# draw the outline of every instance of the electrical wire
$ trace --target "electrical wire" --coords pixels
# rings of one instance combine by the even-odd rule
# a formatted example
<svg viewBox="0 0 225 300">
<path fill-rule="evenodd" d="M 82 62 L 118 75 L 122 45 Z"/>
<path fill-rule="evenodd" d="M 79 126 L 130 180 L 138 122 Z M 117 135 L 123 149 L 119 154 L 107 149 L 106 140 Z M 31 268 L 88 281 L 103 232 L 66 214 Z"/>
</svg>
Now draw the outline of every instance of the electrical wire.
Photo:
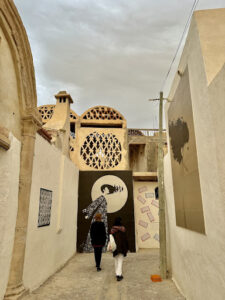
<svg viewBox="0 0 225 300">
<path fill-rule="evenodd" d="M 184 30 L 183 32 L 180 40 L 176 51 L 174 56 L 171 62 L 170 66 L 166 75 L 163 81 L 163 82 L 162 86 L 161 91 L 163 91 L 166 81 L 171 71 L 172 67 L 177 55 L 181 45 L 183 39 L 187 30 L 193 13 L 199 1 L 200 0 L 195 0 L 190 12 L 190 13 L 188 17 L 188 19 L 185 25 Z"/>
</svg>

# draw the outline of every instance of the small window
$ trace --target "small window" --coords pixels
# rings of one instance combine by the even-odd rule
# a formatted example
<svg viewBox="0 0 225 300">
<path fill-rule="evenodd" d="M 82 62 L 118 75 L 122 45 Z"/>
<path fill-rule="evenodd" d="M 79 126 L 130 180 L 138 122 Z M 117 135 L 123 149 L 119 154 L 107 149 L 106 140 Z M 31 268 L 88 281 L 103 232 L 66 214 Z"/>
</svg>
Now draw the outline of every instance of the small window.
<svg viewBox="0 0 225 300">
<path fill-rule="evenodd" d="M 70 131 L 74 133 L 75 133 L 75 123 L 71 122 L 70 123 Z"/>
</svg>

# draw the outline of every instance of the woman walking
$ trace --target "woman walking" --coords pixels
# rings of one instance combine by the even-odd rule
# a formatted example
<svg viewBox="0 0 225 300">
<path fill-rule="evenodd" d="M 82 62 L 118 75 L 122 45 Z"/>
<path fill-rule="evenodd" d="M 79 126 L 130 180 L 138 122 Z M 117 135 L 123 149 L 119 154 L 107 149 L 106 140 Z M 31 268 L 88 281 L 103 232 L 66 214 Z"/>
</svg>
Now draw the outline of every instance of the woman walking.
<svg viewBox="0 0 225 300">
<path fill-rule="evenodd" d="M 118 186 L 114 186 L 107 184 L 103 184 L 100 189 L 101 191 L 101 196 L 99 197 L 95 200 L 86 208 L 81 211 L 85 214 L 85 219 L 88 219 L 92 217 L 91 223 L 95 222 L 95 217 L 97 213 L 101 214 L 101 219 L 103 223 L 104 221 L 106 233 L 106 237 L 108 240 L 108 230 L 107 209 L 107 203 L 106 196 L 112 194 L 117 193 L 123 191 L 123 187 Z M 91 238 L 90 233 L 90 229 L 84 243 L 82 244 L 83 252 L 92 252 Z M 103 251 L 105 250 L 107 249 L 103 249 Z"/>
<path fill-rule="evenodd" d="M 123 279 L 122 272 L 123 259 L 127 254 L 129 248 L 128 246 L 128 242 L 126 234 L 126 230 L 124 226 L 122 226 L 122 219 L 119 217 L 115 219 L 114 224 L 111 230 L 111 234 L 113 235 L 117 248 L 116 249 L 113 253 L 113 255 L 115 262 L 115 271 L 117 279 L 117 281 L 121 281 Z"/>
<path fill-rule="evenodd" d="M 91 243 L 94 249 L 95 260 L 96 264 L 97 271 L 101 271 L 100 265 L 101 263 L 102 250 L 105 245 L 106 239 L 106 231 L 104 223 L 100 220 L 102 220 L 102 215 L 99 213 L 98 212 L 95 216 L 95 221 L 91 224 L 90 235 L 91 239 Z"/>
</svg>

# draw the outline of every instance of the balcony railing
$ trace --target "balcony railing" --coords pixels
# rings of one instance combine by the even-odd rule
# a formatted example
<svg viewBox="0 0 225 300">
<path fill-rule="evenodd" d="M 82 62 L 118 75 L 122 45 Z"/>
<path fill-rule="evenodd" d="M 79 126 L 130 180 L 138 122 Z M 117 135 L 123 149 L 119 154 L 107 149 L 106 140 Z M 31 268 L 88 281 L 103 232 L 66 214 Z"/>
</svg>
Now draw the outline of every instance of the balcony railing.
<svg viewBox="0 0 225 300">
<path fill-rule="evenodd" d="M 128 128 L 128 135 L 131 136 L 145 136 L 149 137 L 158 136 L 159 132 L 159 130 L 157 129 L 142 129 L 132 128 Z M 164 128 L 163 131 L 164 135 L 166 132 L 166 131 Z"/>
</svg>

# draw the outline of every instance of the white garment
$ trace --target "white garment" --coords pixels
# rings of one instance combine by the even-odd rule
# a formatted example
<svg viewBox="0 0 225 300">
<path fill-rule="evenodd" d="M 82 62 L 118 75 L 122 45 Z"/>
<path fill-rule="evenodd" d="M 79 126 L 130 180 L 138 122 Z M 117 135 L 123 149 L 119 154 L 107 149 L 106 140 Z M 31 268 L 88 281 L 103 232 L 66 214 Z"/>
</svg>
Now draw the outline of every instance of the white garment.
<svg viewBox="0 0 225 300">
<path fill-rule="evenodd" d="M 122 270 L 123 258 L 124 258 L 123 254 L 119 254 L 114 257 L 115 263 L 115 270 L 116 276 L 121 276 L 122 274 Z"/>
</svg>

